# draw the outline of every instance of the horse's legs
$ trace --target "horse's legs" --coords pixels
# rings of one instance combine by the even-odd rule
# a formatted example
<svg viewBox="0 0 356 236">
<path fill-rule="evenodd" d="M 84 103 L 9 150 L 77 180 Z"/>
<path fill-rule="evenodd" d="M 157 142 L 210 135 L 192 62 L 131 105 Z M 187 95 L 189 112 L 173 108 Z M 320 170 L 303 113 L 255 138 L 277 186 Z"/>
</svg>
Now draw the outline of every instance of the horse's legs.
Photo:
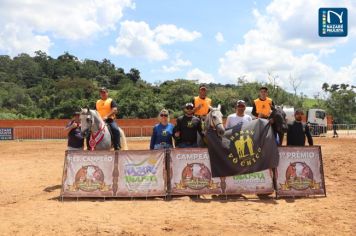
<svg viewBox="0 0 356 236">
<path fill-rule="evenodd" d="M 120 137 L 120 141 L 121 149 L 124 150 L 128 150 L 127 141 L 125 134 L 121 128 L 119 126 Z"/>
</svg>

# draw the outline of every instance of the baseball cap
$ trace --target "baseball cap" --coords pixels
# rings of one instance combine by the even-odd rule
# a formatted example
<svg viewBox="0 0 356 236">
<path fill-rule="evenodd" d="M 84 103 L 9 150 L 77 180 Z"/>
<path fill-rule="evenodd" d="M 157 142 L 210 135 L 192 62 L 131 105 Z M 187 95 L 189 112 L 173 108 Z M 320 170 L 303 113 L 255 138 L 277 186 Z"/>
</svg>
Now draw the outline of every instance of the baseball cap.
<svg viewBox="0 0 356 236">
<path fill-rule="evenodd" d="M 77 111 L 75 111 L 75 113 L 74 111 L 72 115 L 74 116 L 82 114 L 81 113 Z"/>
<path fill-rule="evenodd" d="M 186 103 L 185 106 L 185 108 L 189 108 L 188 107 L 194 108 L 194 107 L 193 103 Z"/>
<path fill-rule="evenodd" d="M 207 89 L 207 88 L 206 84 L 203 83 L 199 85 L 199 89 Z"/>
<path fill-rule="evenodd" d="M 108 92 L 108 91 L 106 87 L 102 87 L 98 90 L 101 92 L 103 91 Z"/>
<path fill-rule="evenodd" d="M 243 100 L 239 100 L 237 101 L 235 106 L 237 107 L 242 105 L 245 106 L 246 106 L 245 101 Z"/>
</svg>

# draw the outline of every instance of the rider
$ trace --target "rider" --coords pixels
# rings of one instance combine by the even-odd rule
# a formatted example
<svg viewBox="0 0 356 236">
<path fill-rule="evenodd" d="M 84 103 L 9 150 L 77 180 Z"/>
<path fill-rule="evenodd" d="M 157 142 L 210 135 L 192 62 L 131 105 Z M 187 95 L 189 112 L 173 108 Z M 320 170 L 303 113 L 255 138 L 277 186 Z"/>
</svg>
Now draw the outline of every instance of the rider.
<svg viewBox="0 0 356 236">
<path fill-rule="evenodd" d="M 252 111 L 251 114 L 258 118 L 262 118 L 267 119 L 269 116 L 272 110 L 272 108 L 274 105 L 274 104 L 271 98 L 268 97 L 268 88 L 264 86 L 260 88 L 259 93 L 259 98 L 255 99 L 254 102 Z"/>
<path fill-rule="evenodd" d="M 115 150 L 119 150 L 121 148 L 120 145 L 120 133 L 119 129 L 115 120 L 115 116 L 118 112 L 118 110 L 116 102 L 111 99 L 113 98 L 109 98 L 107 88 L 103 87 L 99 89 L 101 99 L 97 100 L 96 105 L 96 109 L 100 115 L 102 119 L 106 122 L 111 131 L 113 139 L 113 145 Z"/>
<path fill-rule="evenodd" d="M 207 97 L 207 88 L 205 84 L 200 84 L 199 87 L 199 95 L 193 98 L 193 99 L 192 103 L 194 104 L 194 108 L 193 111 L 195 116 L 201 119 L 201 120 L 205 118 L 205 117 L 209 112 L 209 108 L 212 104 L 212 100 L 211 99 Z"/>
</svg>

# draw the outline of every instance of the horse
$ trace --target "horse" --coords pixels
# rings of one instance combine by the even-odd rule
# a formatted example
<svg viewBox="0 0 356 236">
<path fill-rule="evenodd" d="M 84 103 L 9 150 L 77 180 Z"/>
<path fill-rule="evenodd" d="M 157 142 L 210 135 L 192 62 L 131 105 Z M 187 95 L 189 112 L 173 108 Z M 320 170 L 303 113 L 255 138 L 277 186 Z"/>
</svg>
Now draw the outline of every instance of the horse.
<svg viewBox="0 0 356 236">
<path fill-rule="evenodd" d="M 206 132 L 207 130 L 207 129 L 211 128 L 217 132 L 219 136 L 223 136 L 225 132 L 225 129 L 223 123 L 223 116 L 221 112 L 221 106 L 219 103 L 218 107 L 215 108 L 210 106 L 209 108 L 209 112 L 206 116 L 204 122 L 204 128 L 203 132 Z"/>
<path fill-rule="evenodd" d="M 111 133 L 110 133 L 106 123 L 102 120 L 100 116 L 96 110 L 91 110 L 88 108 L 82 108 L 80 113 L 81 127 L 81 131 L 83 134 L 90 131 L 93 139 L 95 140 L 93 145 L 95 150 L 110 150 L 112 145 L 111 142 Z M 119 126 L 120 136 L 120 142 L 122 150 L 128 150 L 127 144 L 126 137 L 122 129 Z"/>
</svg>

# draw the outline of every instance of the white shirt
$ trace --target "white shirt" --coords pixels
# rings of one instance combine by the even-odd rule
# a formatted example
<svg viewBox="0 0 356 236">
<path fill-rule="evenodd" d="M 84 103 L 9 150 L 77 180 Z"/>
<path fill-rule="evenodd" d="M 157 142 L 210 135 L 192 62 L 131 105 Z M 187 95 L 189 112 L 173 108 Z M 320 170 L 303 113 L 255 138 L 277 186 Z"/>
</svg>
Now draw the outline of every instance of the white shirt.
<svg viewBox="0 0 356 236">
<path fill-rule="evenodd" d="M 247 123 L 251 121 L 252 121 L 252 119 L 250 115 L 244 114 L 244 116 L 237 116 L 237 115 L 235 112 L 234 114 L 230 114 L 227 118 L 226 123 L 226 129 L 231 128 L 242 122 L 243 123 Z"/>
</svg>

